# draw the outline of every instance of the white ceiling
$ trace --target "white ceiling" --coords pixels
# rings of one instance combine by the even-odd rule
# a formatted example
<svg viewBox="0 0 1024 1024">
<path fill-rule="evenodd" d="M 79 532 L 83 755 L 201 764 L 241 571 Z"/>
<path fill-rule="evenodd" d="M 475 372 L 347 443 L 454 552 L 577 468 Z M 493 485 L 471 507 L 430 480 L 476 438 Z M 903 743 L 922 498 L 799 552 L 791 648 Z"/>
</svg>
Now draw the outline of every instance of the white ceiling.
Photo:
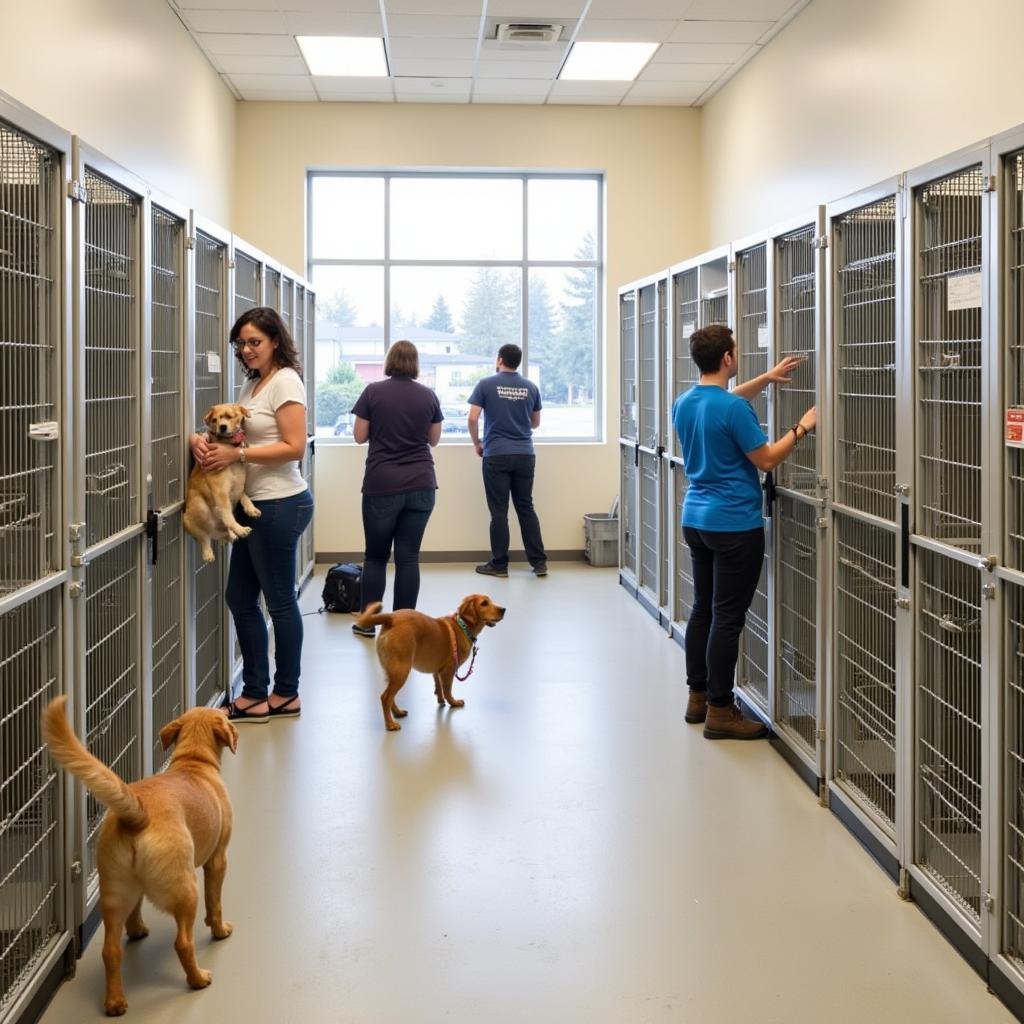
<svg viewBox="0 0 1024 1024">
<path fill-rule="evenodd" d="M 640 105 L 700 106 L 751 58 L 810 0 L 167 0 L 232 92 L 242 100 Z M 310 76 L 295 40 L 296 35 L 380 36 L 385 40 L 390 78 L 327 78 Z M 635 82 L 560 82 L 556 77 L 573 41 L 659 42 L 659 47 Z M 496 21 L 557 23 L 565 26 L 556 45 L 526 49 L 499 48 L 493 39 Z"/>
</svg>

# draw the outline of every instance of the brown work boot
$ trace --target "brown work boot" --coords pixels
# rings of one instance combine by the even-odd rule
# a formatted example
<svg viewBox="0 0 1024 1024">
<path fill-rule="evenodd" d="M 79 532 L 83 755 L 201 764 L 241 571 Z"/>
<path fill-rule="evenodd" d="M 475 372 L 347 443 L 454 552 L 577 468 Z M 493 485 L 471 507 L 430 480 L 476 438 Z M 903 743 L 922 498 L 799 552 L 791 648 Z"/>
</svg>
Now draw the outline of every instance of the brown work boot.
<svg viewBox="0 0 1024 1024">
<path fill-rule="evenodd" d="M 690 724 L 696 724 L 703 723 L 707 716 L 708 705 L 706 691 L 700 691 L 690 689 L 685 715 L 685 721 Z"/>
<path fill-rule="evenodd" d="M 737 704 L 722 708 L 709 706 L 703 732 L 705 738 L 714 740 L 723 739 L 753 740 L 765 737 L 768 733 L 767 727 L 760 722 L 745 718 Z"/>
</svg>

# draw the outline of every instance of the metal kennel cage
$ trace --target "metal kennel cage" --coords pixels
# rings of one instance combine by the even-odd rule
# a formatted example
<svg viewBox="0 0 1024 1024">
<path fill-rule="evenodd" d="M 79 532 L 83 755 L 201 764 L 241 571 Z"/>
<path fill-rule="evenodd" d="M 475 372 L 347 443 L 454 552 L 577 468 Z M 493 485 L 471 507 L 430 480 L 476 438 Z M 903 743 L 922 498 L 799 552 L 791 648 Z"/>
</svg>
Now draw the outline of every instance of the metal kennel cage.
<svg viewBox="0 0 1024 1024">
<path fill-rule="evenodd" d="M 232 323 L 245 312 L 262 305 L 263 264 L 260 258 L 247 251 L 239 240 L 232 239 L 232 264 L 233 298 Z M 227 351 L 229 391 L 236 402 L 246 381 L 242 367 L 233 352 Z"/>
<path fill-rule="evenodd" d="M 67 540 L 70 459 L 66 457 L 68 445 L 70 302 L 68 266 L 72 142 L 69 135 L 0 94 L 0 488 L 0 875 L 0 1020 L 19 1016 L 48 974 L 60 972 L 70 944 L 73 918 L 66 866 L 71 821 L 68 812 L 71 788 L 49 760 L 40 733 L 40 712 L 50 699 L 70 689 L 70 612 Z"/>
<path fill-rule="evenodd" d="M 293 320 L 295 280 L 294 276 L 282 269 L 280 296 L 281 300 L 280 312 L 283 320 L 290 332 L 294 333 L 294 324 Z"/>
<path fill-rule="evenodd" d="M 279 269 L 267 262 L 264 266 L 263 283 L 263 304 L 276 310 L 280 310 L 281 300 L 281 274 Z"/>
<path fill-rule="evenodd" d="M 658 367 L 658 409 L 659 437 L 657 451 L 659 458 L 658 530 L 659 546 L 658 606 L 662 622 L 670 625 L 672 619 L 671 598 L 674 522 L 672 506 L 672 464 L 669 453 L 671 444 L 670 439 L 674 429 L 671 418 L 673 396 L 667 392 L 671 385 L 667 372 L 670 367 L 672 339 L 671 334 L 671 277 L 667 274 L 659 279 L 657 287 L 658 321 L 660 348 Z"/>
<path fill-rule="evenodd" d="M 730 253 L 728 247 L 711 251 L 698 259 L 700 304 L 699 327 L 705 327 L 714 324 L 727 324 L 730 310 L 730 278 L 729 273 Z"/>
<path fill-rule="evenodd" d="M 194 240 L 194 317 L 193 408 L 197 425 L 210 406 L 224 400 L 225 388 L 223 361 L 234 356 L 226 351 L 226 339 L 231 317 L 231 289 L 229 271 L 230 235 L 193 217 L 192 229 Z M 219 704 L 229 685 L 227 617 L 223 599 L 226 557 L 221 548 L 214 563 L 202 563 L 196 543 L 187 541 L 191 599 L 189 603 L 194 619 L 194 701 L 198 706 Z"/>
<path fill-rule="evenodd" d="M 627 290 L 620 290 L 619 296 L 620 316 L 620 413 L 619 434 L 621 439 L 635 442 L 637 438 L 637 388 L 636 329 L 637 325 L 636 310 L 636 291 L 631 287 Z"/>
<path fill-rule="evenodd" d="M 622 444 L 620 448 L 620 478 L 621 482 L 619 515 L 620 521 L 620 564 L 626 575 L 626 581 L 635 583 L 638 570 L 638 550 L 639 528 L 637 513 L 638 452 L 635 446 Z"/>
<path fill-rule="evenodd" d="M 671 269 L 672 319 L 673 344 L 669 378 L 671 382 L 671 395 L 672 401 L 698 381 L 699 373 L 689 351 L 689 339 L 697 328 L 700 314 L 698 269 L 695 265 Z M 678 442 L 673 429 L 669 448 L 673 454 L 680 455 Z"/>
<path fill-rule="evenodd" d="M 661 537 L 660 532 L 661 457 L 662 451 L 661 427 L 664 420 L 662 409 L 662 368 L 666 359 L 659 307 L 659 289 L 665 282 L 662 274 L 637 283 L 639 314 L 636 363 L 638 380 L 637 467 L 639 486 L 639 547 L 637 584 L 650 610 L 656 615 L 660 606 Z"/>
<path fill-rule="evenodd" d="M 307 284 L 305 294 L 306 316 L 306 331 L 305 335 L 306 345 L 305 356 L 303 362 L 303 372 L 307 402 L 307 433 L 311 438 L 316 432 L 315 419 L 316 397 L 316 297 L 311 285 Z"/>
<path fill-rule="evenodd" d="M 621 581 L 635 588 L 637 576 L 639 531 L 636 527 L 638 448 L 638 401 L 637 360 L 638 338 L 637 292 L 634 285 L 619 289 L 620 331 L 620 405 L 619 426 L 620 448 L 620 478 L 619 555 Z"/>
</svg>

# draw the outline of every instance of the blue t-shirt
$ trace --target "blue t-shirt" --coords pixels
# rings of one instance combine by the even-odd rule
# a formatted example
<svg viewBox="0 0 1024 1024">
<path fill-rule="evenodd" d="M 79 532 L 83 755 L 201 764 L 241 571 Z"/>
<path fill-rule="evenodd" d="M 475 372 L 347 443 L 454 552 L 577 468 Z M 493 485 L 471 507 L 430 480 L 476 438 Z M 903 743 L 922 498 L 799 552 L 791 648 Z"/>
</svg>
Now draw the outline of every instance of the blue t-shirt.
<svg viewBox="0 0 1024 1024">
<path fill-rule="evenodd" d="M 682 510 L 682 525 L 710 531 L 739 532 L 763 527 L 762 493 L 758 471 L 745 454 L 764 445 L 768 440 L 749 401 L 715 385 L 696 385 L 676 399 L 673 408 L 673 422 L 680 441 L 688 487 Z"/>
<path fill-rule="evenodd" d="M 517 372 L 502 371 L 479 381 L 469 398 L 469 404 L 482 407 L 484 420 L 483 447 L 484 457 L 513 454 L 533 455 L 531 414 L 542 409 L 539 387 Z"/>
</svg>

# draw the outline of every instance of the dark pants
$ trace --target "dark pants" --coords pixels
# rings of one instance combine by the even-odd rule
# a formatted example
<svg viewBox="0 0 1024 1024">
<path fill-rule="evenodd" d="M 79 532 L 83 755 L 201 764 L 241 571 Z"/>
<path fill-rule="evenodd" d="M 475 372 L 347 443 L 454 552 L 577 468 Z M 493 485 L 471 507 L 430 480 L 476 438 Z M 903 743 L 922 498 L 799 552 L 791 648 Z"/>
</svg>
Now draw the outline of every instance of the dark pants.
<svg viewBox="0 0 1024 1024">
<path fill-rule="evenodd" d="M 383 496 L 363 496 L 362 509 L 365 543 L 365 553 L 361 585 L 361 602 L 364 609 L 370 604 L 382 600 L 386 582 L 386 566 L 394 545 L 395 577 L 392 610 L 415 609 L 420 585 L 419 554 L 423 536 L 435 503 L 435 489 L 424 489 Z"/>
<path fill-rule="evenodd" d="M 516 512 L 527 557 L 532 567 L 547 561 L 541 534 L 539 519 L 534 509 L 532 497 L 536 457 L 532 455 L 498 455 L 483 457 L 483 478 L 490 519 L 491 564 L 500 568 L 507 568 L 509 544 L 508 509 L 510 495 Z"/>
<path fill-rule="evenodd" d="M 303 633 L 303 626 L 295 589 L 297 549 L 300 537 L 311 521 L 314 508 L 312 494 L 308 490 L 286 498 L 253 502 L 263 515 L 251 520 L 239 508 L 234 512 L 240 524 L 251 527 L 252 534 L 232 543 L 226 595 L 227 604 L 232 614 L 243 661 L 243 698 L 255 701 L 266 700 L 270 684 L 268 631 L 258 601 L 262 591 L 274 628 L 275 656 L 274 692 L 283 697 L 295 696 L 299 687 Z"/>
<path fill-rule="evenodd" d="M 728 708 L 732 703 L 739 638 L 761 574 L 765 545 L 764 529 L 736 532 L 705 531 L 684 526 L 684 537 L 690 549 L 694 576 L 695 601 L 685 635 L 685 648 L 688 686 L 695 691 L 707 691 L 709 705 Z"/>
</svg>

